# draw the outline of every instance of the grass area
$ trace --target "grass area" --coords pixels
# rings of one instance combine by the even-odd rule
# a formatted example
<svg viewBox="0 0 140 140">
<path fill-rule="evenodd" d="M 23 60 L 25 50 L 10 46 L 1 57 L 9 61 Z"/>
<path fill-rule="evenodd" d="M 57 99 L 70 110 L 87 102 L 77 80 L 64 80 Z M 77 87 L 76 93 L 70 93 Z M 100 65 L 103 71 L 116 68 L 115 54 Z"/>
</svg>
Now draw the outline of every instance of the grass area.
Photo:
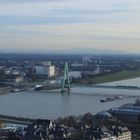
<svg viewBox="0 0 140 140">
<path fill-rule="evenodd" d="M 98 76 L 93 78 L 90 78 L 82 80 L 82 83 L 87 84 L 85 83 L 90 84 L 96 84 L 103 83 L 112 82 L 120 80 L 130 79 L 133 78 L 140 77 L 140 70 L 136 70 L 138 71 L 123 71 L 109 74 L 105 75 Z"/>
</svg>

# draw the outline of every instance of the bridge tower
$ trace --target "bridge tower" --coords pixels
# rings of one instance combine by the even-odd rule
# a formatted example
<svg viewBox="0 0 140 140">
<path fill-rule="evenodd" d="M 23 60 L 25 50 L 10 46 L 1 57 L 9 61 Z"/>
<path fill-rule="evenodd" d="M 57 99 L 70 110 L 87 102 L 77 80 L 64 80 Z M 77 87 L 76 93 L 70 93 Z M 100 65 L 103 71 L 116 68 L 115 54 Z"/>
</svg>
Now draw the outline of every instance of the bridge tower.
<svg viewBox="0 0 140 140">
<path fill-rule="evenodd" d="M 65 65 L 64 71 L 64 75 L 62 81 L 62 87 L 61 91 L 62 93 L 66 91 L 66 92 L 70 92 L 70 82 L 68 72 L 69 72 L 68 67 L 68 62 L 66 62 Z"/>
</svg>

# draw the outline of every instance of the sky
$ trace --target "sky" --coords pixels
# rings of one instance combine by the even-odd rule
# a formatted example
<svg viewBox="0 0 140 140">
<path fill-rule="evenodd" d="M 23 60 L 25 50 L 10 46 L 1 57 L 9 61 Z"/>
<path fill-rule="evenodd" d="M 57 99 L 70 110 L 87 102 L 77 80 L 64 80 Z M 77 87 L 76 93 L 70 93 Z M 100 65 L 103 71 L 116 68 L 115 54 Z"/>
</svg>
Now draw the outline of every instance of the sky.
<svg viewBox="0 0 140 140">
<path fill-rule="evenodd" d="M 69 50 L 86 50 L 86 48 L 90 49 L 107 50 L 120 51 L 118 52 L 140 53 L 140 0 L 0 0 L 0 51 L 26 52 L 46 52 L 50 50 L 54 51 Z"/>
</svg>

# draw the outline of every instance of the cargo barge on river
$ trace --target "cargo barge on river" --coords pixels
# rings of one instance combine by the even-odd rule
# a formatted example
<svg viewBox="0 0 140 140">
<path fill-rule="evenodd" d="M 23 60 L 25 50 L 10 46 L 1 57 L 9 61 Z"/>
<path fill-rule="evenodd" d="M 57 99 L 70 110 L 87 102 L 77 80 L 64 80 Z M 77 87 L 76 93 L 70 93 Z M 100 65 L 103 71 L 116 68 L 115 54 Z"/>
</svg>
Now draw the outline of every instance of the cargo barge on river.
<svg viewBox="0 0 140 140">
<path fill-rule="evenodd" d="M 104 99 L 101 99 L 100 101 L 101 103 L 106 102 L 117 100 L 124 98 L 121 96 L 116 96 L 114 97 L 108 97 Z"/>
</svg>

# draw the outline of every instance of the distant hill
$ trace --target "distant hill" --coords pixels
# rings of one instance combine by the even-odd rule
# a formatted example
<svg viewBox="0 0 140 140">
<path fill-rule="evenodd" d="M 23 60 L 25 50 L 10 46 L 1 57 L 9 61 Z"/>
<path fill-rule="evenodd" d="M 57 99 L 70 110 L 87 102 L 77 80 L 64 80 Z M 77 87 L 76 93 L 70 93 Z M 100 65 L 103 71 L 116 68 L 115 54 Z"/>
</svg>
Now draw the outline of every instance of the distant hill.
<svg viewBox="0 0 140 140">
<path fill-rule="evenodd" d="M 52 54 L 52 53 L 59 54 L 98 54 L 96 55 L 100 54 L 98 55 L 103 54 L 107 55 L 110 54 L 108 55 L 113 54 L 126 54 L 128 53 L 124 51 L 114 50 L 104 49 L 104 50 L 89 48 L 74 48 L 70 49 L 66 49 L 53 51 L 51 50 L 47 51 Z"/>
<path fill-rule="evenodd" d="M 77 54 L 81 55 L 86 54 L 92 54 L 103 55 L 107 55 L 122 54 L 128 54 L 127 52 L 123 51 L 116 50 L 106 49 L 101 49 L 85 48 L 80 48 L 74 47 L 76 48 L 64 49 L 59 49 L 53 50 L 49 49 L 43 50 L 39 50 L 35 51 L 31 50 L 24 51 L 20 51 L 20 49 L 18 50 L 11 50 L 5 51 L 7 50 L 3 51 L 1 49 L 1 54 L 14 53 L 22 53 L 29 54 L 27 53 L 34 54 Z M 3 52 L 5 53 L 2 53 Z"/>
</svg>

